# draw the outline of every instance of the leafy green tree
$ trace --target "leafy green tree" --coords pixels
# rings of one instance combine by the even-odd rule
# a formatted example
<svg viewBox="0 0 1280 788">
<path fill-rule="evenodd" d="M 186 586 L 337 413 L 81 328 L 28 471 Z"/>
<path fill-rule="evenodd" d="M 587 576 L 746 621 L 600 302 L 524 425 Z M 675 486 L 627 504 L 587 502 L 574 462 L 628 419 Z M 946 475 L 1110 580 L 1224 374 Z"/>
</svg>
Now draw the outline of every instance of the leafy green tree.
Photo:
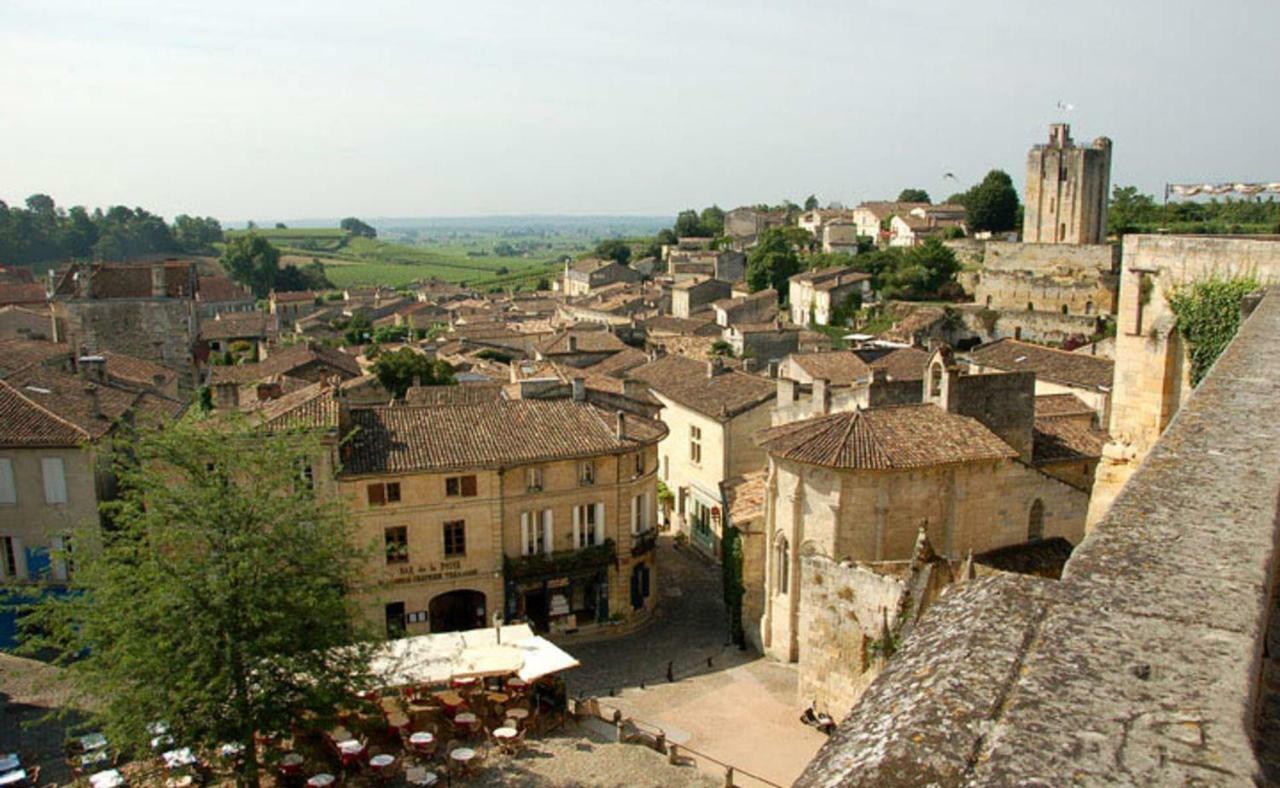
<svg viewBox="0 0 1280 788">
<path fill-rule="evenodd" d="M 393 352 L 381 354 L 373 364 L 371 370 L 383 387 L 393 394 L 398 399 L 403 399 L 409 387 L 417 383 L 424 386 L 445 385 L 452 385 L 456 383 L 453 371 L 449 364 L 441 360 L 434 360 L 410 348 L 404 347 Z"/>
<path fill-rule="evenodd" d="M 347 322 L 344 332 L 344 339 L 347 345 L 360 345 L 371 341 L 373 336 L 373 330 L 371 322 L 367 315 L 363 313 L 357 313 Z"/>
<path fill-rule="evenodd" d="M 250 288 L 257 299 L 265 297 L 275 285 L 279 272 L 280 251 L 266 239 L 254 232 L 235 237 L 227 244 L 220 258 L 221 265 L 232 279 Z"/>
<path fill-rule="evenodd" d="M 677 243 L 678 239 L 677 235 L 672 229 L 665 229 L 660 230 L 655 237 L 655 242 L 660 245 L 673 245 Z"/>
<path fill-rule="evenodd" d="M 1001 170 L 991 170 L 982 181 L 963 195 L 960 202 L 966 209 L 966 223 L 971 231 L 1005 232 L 1018 229 L 1020 204 L 1017 191 L 1009 175 Z"/>
<path fill-rule="evenodd" d="M 592 253 L 600 259 L 611 259 L 623 265 L 627 265 L 631 257 L 631 249 L 629 245 L 618 239 L 606 239 L 599 242 Z"/>
<path fill-rule="evenodd" d="M 675 234 L 679 237 L 710 237 L 703 226 L 697 211 L 691 209 L 682 211 L 678 214 L 674 227 Z"/>
<path fill-rule="evenodd" d="M 549 291 L 551 288 L 551 283 L 547 277 L 540 277 L 537 281 L 535 288 L 538 291 Z"/>
<path fill-rule="evenodd" d="M 930 197 L 926 190 L 915 188 L 907 188 L 902 190 L 898 196 L 897 201 L 903 202 L 931 203 Z"/>
<path fill-rule="evenodd" d="M 348 217 L 341 220 L 339 228 L 356 236 L 370 238 L 376 238 L 377 234 L 375 228 L 355 217 Z"/>
<path fill-rule="evenodd" d="M 318 437 L 301 434 L 264 434 L 234 413 L 213 420 L 198 412 L 162 427 L 145 426 L 111 446 L 110 455 L 120 494 L 102 507 L 107 528 L 84 526 L 72 534 L 76 557 L 70 594 L 44 597 L 23 619 L 25 653 L 54 655 L 71 692 L 118 749 L 149 752 L 150 725 L 163 720 L 177 743 L 209 751 L 224 743 L 237 743 L 253 753 L 255 731 L 287 731 L 298 716 L 310 712 L 326 716 L 357 687 L 367 686 L 372 641 L 360 631 L 354 593 L 361 590 L 368 552 L 354 545 L 345 506 L 310 489 L 298 473 L 324 451 Z M 237 768 L 238 785 L 259 785 L 258 759 L 249 756 Z"/>
<path fill-rule="evenodd" d="M 174 239 L 178 246 L 184 251 L 192 253 L 204 252 L 213 248 L 213 244 L 223 240 L 223 233 L 220 223 L 212 217 L 194 217 L 183 214 L 176 217 L 174 221 L 173 230 Z"/>
<path fill-rule="evenodd" d="M 722 235 L 724 231 L 724 220 L 725 212 L 717 205 L 713 205 L 704 209 L 699 216 L 699 224 L 701 228 L 703 237 L 714 237 Z"/>
<path fill-rule="evenodd" d="M 820 203 L 815 194 L 810 194 L 805 200 L 803 206 L 805 211 L 812 211 L 820 207 Z"/>
<path fill-rule="evenodd" d="M 759 237 L 757 245 L 748 251 L 747 260 L 746 281 L 752 292 L 772 288 L 778 291 L 781 298 L 786 299 L 789 278 L 803 270 L 797 249 L 809 240 L 808 233 L 795 227 L 786 226 L 766 229 Z"/>
<path fill-rule="evenodd" d="M 518 252 L 514 245 L 507 241 L 501 241 L 494 245 L 493 251 L 494 255 L 500 257 L 511 257 L 516 256 Z"/>
<path fill-rule="evenodd" d="M 949 283 L 953 283 L 961 265 L 953 252 L 936 238 L 930 238 L 923 244 L 907 249 L 889 269 L 880 271 L 882 293 L 888 298 L 897 298 L 909 300 L 934 299 L 943 294 Z"/>
<path fill-rule="evenodd" d="M 285 223 L 281 222 L 277 222 L 276 224 L 275 222 L 275 229 L 287 229 L 287 225 Z"/>
<path fill-rule="evenodd" d="M 1140 228 L 1157 223 L 1160 217 L 1160 210 L 1152 196 L 1140 193 L 1135 186 L 1116 186 L 1113 190 L 1108 211 L 1108 233 L 1118 237 L 1135 232 Z"/>
</svg>

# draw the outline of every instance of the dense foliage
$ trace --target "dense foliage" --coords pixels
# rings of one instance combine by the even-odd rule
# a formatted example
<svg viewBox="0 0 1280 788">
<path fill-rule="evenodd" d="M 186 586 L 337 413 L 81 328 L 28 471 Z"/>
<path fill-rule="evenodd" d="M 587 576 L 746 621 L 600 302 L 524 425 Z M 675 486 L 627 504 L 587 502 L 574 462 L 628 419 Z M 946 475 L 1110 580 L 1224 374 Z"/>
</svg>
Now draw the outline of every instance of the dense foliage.
<svg viewBox="0 0 1280 788">
<path fill-rule="evenodd" d="M 37 194 L 26 199 L 25 207 L 9 206 L 0 201 L 0 260 L 7 264 L 26 265 L 48 264 L 71 258 L 91 258 L 116 261 L 128 261 L 150 255 L 177 252 L 197 253 L 210 251 L 213 244 L 222 240 L 222 229 L 217 219 L 179 215 L 171 228 L 162 218 L 143 209 L 117 206 L 89 211 L 84 207 L 60 208 L 49 195 Z"/>
<path fill-rule="evenodd" d="M 371 370 L 378 379 L 381 385 L 399 399 L 403 399 L 409 387 L 415 385 L 431 386 L 438 385 L 451 385 L 456 383 L 453 371 L 449 364 L 443 361 L 430 359 L 425 355 L 407 347 L 403 347 L 391 352 L 380 354 L 372 365 Z"/>
<path fill-rule="evenodd" d="M 931 203 L 931 199 L 927 191 L 923 189 L 913 188 L 905 188 L 899 193 L 897 201 L 901 202 Z"/>
<path fill-rule="evenodd" d="M 371 238 L 376 238 L 377 234 L 375 228 L 359 219 L 354 217 L 348 217 L 341 220 L 339 225 L 341 229 L 359 237 Z"/>
<path fill-rule="evenodd" d="M 248 287 L 257 298 L 265 298 L 274 287 L 279 273 L 280 251 L 262 236 L 253 232 L 233 238 L 225 247 L 219 261 L 231 279 Z"/>
<path fill-rule="evenodd" d="M 628 264 L 632 254 L 630 245 L 620 239 L 606 239 L 599 242 L 593 250 L 593 254 L 596 258 L 613 260 L 623 265 Z"/>
<path fill-rule="evenodd" d="M 326 716 L 368 678 L 369 642 L 358 629 L 354 592 L 360 590 L 366 551 L 353 544 L 345 507 L 317 495 L 301 471 L 324 450 L 318 438 L 304 435 L 265 435 L 235 415 L 211 419 L 195 415 L 160 428 L 144 427 L 110 448 L 121 497 L 103 506 L 107 528 L 85 526 L 71 537 L 76 547 L 71 594 L 46 597 L 23 617 L 25 652 L 55 657 L 81 704 L 118 749 L 149 752 L 150 725 L 163 720 L 177 743 L 206 751 L 232 741 L 253 753 L 255 732 L 287 731 L 298 716 L 311 711 Z M 245 758 L 237 768 L 239 784 L 257 785 L 257 758 Z"/>
<path fill-rule="evenodd" d="M 717 237 L 723 234 L 724 224 L 724 211 L 717 206 L 713 205 L 704 209 L 700 214 L 692 209 L 681 211 L 678 215 L 673 229 L 675 237 Z"/>
<path fill-rule="evenodd" d="M 1176 233 L 1222 234 L 1245 234 L 1280 233 L 1280 202 L 1270 198 L 1249 198 L 1199 201 L 1191 200 L 1170 202 L 1167 206 L 1162 206 L 1150 195 L 1140 193 L 1134 186 L 1118 186 L 1113 189 L 1108 215 L 1108 233 L 1117 236 L 1133 233 L 1149 233 L 1165 230 Z"/>
<path fill-rule="evenodd" d="M 1166 296 L 1174 316 L 1176 328 L 1187 343 L 1192 385 L 1198 385 L 1236 334 L 1240 321 L 1241 304 L 1244 297 L 1260 287 L 1258 280 L 1252 277 L 1240 277 L 1228 279 L 1214 277 L 1173 288 Z"/>
<path fill-rule="evenodd" d="M 971 232 L 1005 232 L 1020 229 L 1020 203 L 1017 190 L 1010 176 L 1002 170 L 990 170 L 982 181 L 965 192 L 950 197 L 948 202 L 964 205 L 966 212 L 966 224 Z"/>
<path fill-rule="evenodd" d="M 785 299 L 789 288 L 788 280 L 803 269 L 798 250 L 812 241 L 811 236 L 807 232 L 796 227 L 787 226 L 767 229 L 759 236 L 757 244 L 747 252 L 746 281 L 751 291 L 756 292 L 770 288 L 777 290 L 781 299 Z"/>
</svg>

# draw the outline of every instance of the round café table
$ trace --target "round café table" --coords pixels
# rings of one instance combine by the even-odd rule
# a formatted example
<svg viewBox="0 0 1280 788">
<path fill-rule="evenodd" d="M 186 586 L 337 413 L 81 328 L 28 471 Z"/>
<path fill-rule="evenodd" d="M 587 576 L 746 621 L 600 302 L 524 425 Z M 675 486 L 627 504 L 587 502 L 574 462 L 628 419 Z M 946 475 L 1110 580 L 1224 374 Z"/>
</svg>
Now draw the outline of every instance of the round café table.
<svg viewBox="0 0 1280 788">
<path fill-rule="evenodd" d="M 369 762 L 370 767 L 375 775 L 382 776 L 388 771 L 395 761 L 394 755 L 386 754 L 379 754 L 372 757 Z"/>
<path fill-rule="evenodd" d="M 472 761 L 476 758 L 476 751 L 468 747 L 459 747 L 451 751 L 449 756 L 452 763 L 456 764 L 462 773 L 465 774 L 469 771 Z"/>
<path fill-rule="evenodd" d="M 282 776 L 295 776 L 301 774 L 302 768 L 305 760 L 301 754 L 295 752 L 291 752 L 284 755 L 280 760 L 278 764 L 278 770 Z"/>
<path fill-rule="evenodd" d="M 499 746 L 505 750 L 512 746 L 518 736 L 518 732 L 515 728 L 505 727 L 496 728 L 493 732 L 493 736 Z"/>
<path fill-rule="evenodd" d="M 335 783 L 336 779 L 334 775 L 327 773 L 320 773 L 313 776 L 306 781 L 307 788 L 327 788 Z"/>
<path fill-rule="evenodd" d="M 423 755 L 429 755 L 434 752 L 436 745 L 435 737 L 432 733 L 424 731 L 420 731 L 412 734 L 409 738 L 409 743 L 414 752 Z"/>
<path fill-rule="evenodd" d="M 513 719 L 519 722 L 522 722 L 529 717 L 529 709 L 522 707 L 513 707 L 506 710 L 506 714 L 507 718 Z"/>
</svg>

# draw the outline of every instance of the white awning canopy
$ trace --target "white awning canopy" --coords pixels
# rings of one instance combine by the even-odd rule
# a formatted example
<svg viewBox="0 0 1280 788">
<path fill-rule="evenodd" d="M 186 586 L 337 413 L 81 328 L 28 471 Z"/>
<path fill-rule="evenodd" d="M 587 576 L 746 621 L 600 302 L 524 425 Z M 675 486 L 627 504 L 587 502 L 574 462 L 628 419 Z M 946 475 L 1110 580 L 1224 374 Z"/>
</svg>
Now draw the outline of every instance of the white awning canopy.
<svg viewBox="0 0 1280 788">
<path fill-rule="evenodd" d="M 385 687 L 444 683 L 454 678 L 516 675 L 527 681 L 578 666 L 579 662 L 554 644 L 534 634 L 527 624 L 502 626 L 500 638 L 497 628 L 487 628 L 458 632 L 421 635 L 390 641 L 380 648 L 371 662 L 371 670 Z"/>
</svg>

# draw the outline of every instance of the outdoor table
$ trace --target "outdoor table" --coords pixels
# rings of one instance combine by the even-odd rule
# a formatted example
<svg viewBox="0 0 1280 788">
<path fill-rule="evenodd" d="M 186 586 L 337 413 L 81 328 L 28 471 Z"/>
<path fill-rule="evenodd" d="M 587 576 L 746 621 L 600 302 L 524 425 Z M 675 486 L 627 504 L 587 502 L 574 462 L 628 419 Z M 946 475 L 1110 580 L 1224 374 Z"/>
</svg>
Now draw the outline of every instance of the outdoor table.
<svg viewBox="0 0 1280 788">
<path fill-rule="evenodd" d="M 434 752 L 436 744 L 434 735 L 430 732 L 420 731 L 412 734 L 409 738 L 409 745 L 414 752 L 423 755 L 429 755 Z"/>
<path fill-rule="evenodd" d="M 220 756 L 224 759 L 230 760 L 240 757 L 244 751 L 244 746 L 239 743 L 224 743 L 219 750 Z"/>
<path fill-rule="evenodd" d="M 80 763 L 82 767 L 90 767 L 99 764 L 110 762 L 110 753 L 105 749 L 96 749 L 85 753 L 80 756 Z"/>
<path fill-rule="evenodd" d="M 500 706 L 504 706 L 510 700 L 510 696 L 508 694 L 500 692 L 488 692 L 486 698 L 492 703 Z"/>
<path fill-rule="evenodd" d="M 20 768 L 21 765 L 19 756 L 16 752 L 0 756 L 0 773 L 8 772 Z"/>
<path fill-rule="evenodd" d="M 524 692 L 528 687 L 528 683 L 523 680 L 513 676 L 506 681 L 506 687 L 509 692 L 516 694 Z"/>
<path fill-rule="evenodd" d="M 167 734 L 162 734 L 153 737 L 150 741 L 151 750 L 160 750 L 166 747 L 172 746 L 175 743 L 173 737 Z"/>
<path fill-rule="evenodd" d="M 456 691 L 442 691 L 435 693 L 435 696 L 445 708 L 449 712 L 453 712 L 465 703 L 464 699 Z"/>
<path fill-rule="evenodd" d="M 110 769 L 90 776 L 89 780 L 93 788 L 119 788 L 126 784 L 124 778 L 118 770 L 114 769 Z"/>
<path fill-rule="evenodd" d="M 27 780 L 27 774 L 25 770 L 19 769 L 8 771 L 0 774 L 0 786 L 13 786 L 22 785 Z"/>
<path fill-rule="evenodd" d="M 390 734 L 395 735 L 406 729 L 410 726 L 410 720 L 408 716 L 402 713 L 396 713 L 387 717 L 387 727 Z"/>
<path fill-rule="evenodd" d="M 452 679 L 451 686 L 455 689 L 470 689 L 474 687 L 478 684 L 478 680 L 474 677 L 459 677 Z"/>
<path fill-rule="evenodd" d="M 406 782 L 412 785 L 425 787 L 434 786 L 438 781 L 438 776 L 433 772 L 428 770 L 424 767 L 414 767 L 407 770 L 405 774 Z"/>
<path fill-rule="evenodd" d="M 290 776 L 300 774 L 305 760 L 301 754 L 291 752 L 284 755 L 280 760 L 278 764 L 278 769 L 281 774 Z"/>
<path fill-rule="evenodd" d="M 395 758 L 388 754 L 380 754 L 372 757 L 369 762 L 370 766 L 374 773 L 380 775 L 394 764 Z"/>
<path fill-rule="evenodd" d="M 340 726 L 325 733 L 333 742 L 340 742 L 352 739 L 350 732 L 344 727 Z"/>
<path fill-rule="evenodd" d="M 80 737 L 79 741 L 83 749 L 87 752 L 103 749 L 107 746 L 107 740 L 104 734 L 100 733 L 91 733 Z"/>
<path fill-rule="evenodd" d="M 313 776 L 307 780 L 306 785 L 310 788 L 327 788 L 327 786 L 333 785 L 335 781 L 334 775 L 326 773 L 320 773 Z"/>
<path fill-rule="evenodd" d="M 522 721 L 528 718 L 529 714 L 529 709 L 522 707 L 514 707 L 506 710 L 507 717 L 518 721 Z"/>
<path fill-rule="evenodd" d="M 180 749 L 165 752 L 162 756 L 164 763 L 166 769 L 173 769 L 194 764 L 196 759 L 190 748 L 185 747 Z"/>
<path fill-rule="evenodd" d="M 454 716 L 455 727 L 464 728 L 471 731 L 478 722 L 478 718 L 474 713 L 468 712 L 461 712 Z"/>
<path fill-rule="evenodd" d="M 451 760 L 457 762 L 459 766 L 465 770 L 469 764 L 476 756 L 476 750 L 466 747 L 459 747 L 451 751 L 450 756 Z"/>
<path fill-rule="evenodd" d="M 170 778 L 165 781 L 165 788 L 190 788 L 194 783 L 194 778 L 190 775 L 184 775 L 177 778 Z"/>
</svg>

